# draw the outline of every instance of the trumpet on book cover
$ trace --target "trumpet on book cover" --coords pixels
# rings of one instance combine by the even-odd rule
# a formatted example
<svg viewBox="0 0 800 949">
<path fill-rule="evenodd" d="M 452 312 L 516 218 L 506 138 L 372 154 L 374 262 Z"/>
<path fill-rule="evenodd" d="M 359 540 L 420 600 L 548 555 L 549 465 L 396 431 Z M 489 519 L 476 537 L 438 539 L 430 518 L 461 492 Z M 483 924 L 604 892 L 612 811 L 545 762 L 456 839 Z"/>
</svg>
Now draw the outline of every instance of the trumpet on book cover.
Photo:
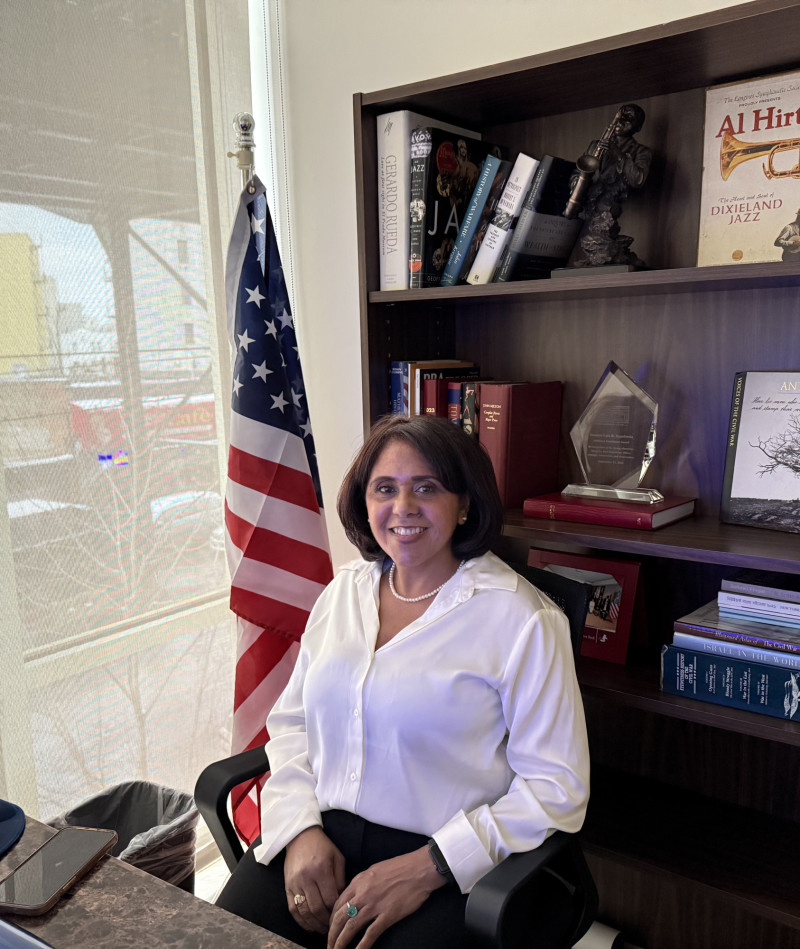
<svg viewBox="0 0 800 949">
<path fill-rule="evenodd" d="M 800 262 L 800 72 L 791 72 L 713 87 L 707 89 L 698 258 L 698 266 L 777 261 Z"/>
</svg>

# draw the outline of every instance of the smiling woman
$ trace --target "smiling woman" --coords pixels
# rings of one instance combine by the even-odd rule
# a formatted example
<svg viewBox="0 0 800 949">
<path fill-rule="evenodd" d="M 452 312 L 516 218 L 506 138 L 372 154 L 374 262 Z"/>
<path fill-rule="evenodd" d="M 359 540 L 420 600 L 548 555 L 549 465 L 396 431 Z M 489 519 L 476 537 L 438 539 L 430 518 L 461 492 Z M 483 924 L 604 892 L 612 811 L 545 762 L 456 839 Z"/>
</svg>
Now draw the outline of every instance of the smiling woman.
<svg viewBox="0 0 800 949">
<path fill-rule="evenodd" d="M 270 777 L 262 792 L 262 835 L 239 863 L 217 904 L 312 949 L 342 949 L 360 938 L 359 948 L 461 949 L 466 943 L 464 912 L 467 896 L 476 881 L 510 853 L 537 848 L 553 829 L 579 830 L 588 797 L 588 756 L 585 727 L 566 617 L 553 603 L 490 552 L 502 525 L 502 511 L 492 465 L 479 443 L 445 419 L 391 416 L 375 424 L 339 489 L 338 511 L 346 532 L 363 556 L 343 566 L 318 599 L 310 615 L 291 680 L 268 718 Z"/>
</svg>

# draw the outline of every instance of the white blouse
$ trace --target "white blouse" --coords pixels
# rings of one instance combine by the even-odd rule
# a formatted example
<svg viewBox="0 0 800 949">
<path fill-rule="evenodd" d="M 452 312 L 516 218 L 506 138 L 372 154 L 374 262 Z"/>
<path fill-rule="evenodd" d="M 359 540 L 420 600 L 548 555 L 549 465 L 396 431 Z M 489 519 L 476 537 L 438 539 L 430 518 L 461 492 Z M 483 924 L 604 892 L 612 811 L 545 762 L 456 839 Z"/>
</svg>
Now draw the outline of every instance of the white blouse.
<svg viewBox="0 0 800 949">
<path fill-rule="evenodd" d="M 270 777 L 262 793 L 262 842 L 254 854 L 265 865 L 303 829 L 321 824 L 321 811 L 343 809 L 373 822 L 434 837 L 463 893 L 509 853 L 536 848 L 555 828 L 575 833 L 582 826 L 588 797 L 589 757 L 583 707 L 575 674 L 568 624 L 562 612 L 492 553 L 471 560 L 450 579 L 421 616 L 377 650 L 378 594 L 382 564 L 359 560 L 346 564 L 319 597 L 310 615 L 292 678 L 268 717 Z"/>
</svg>

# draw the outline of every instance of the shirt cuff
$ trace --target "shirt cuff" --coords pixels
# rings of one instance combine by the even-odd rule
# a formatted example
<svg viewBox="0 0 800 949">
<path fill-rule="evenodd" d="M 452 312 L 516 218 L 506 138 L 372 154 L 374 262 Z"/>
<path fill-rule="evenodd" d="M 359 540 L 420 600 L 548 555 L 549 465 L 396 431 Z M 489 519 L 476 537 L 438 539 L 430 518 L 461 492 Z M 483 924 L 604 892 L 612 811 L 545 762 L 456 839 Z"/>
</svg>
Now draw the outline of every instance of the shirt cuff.
<svg viewBox="0 0 800 949">
<path fill-rule="evenodd" d="M 450 821 L 432 835 L 439 847 L 462 893 L 466 894 L 470 892 L 475 883 L 493 868 L 494 863 L 462 809 Z"/>
</svg>

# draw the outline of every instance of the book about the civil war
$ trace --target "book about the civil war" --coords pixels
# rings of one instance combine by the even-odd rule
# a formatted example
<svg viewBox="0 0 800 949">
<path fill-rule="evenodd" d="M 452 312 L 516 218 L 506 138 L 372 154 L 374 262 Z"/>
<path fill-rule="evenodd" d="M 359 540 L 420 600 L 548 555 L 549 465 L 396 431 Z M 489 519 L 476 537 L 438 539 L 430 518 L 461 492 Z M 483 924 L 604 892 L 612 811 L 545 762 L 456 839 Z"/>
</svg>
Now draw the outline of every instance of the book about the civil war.
<svg viewBox="0 0 800 949">
<path fill-rule="evenodd" d="M 796 71 L 712 87 L 706 91 L 704 150 L 697 266 L 761 262 L 800 261 L 800 72 Z"/>
</svg>

